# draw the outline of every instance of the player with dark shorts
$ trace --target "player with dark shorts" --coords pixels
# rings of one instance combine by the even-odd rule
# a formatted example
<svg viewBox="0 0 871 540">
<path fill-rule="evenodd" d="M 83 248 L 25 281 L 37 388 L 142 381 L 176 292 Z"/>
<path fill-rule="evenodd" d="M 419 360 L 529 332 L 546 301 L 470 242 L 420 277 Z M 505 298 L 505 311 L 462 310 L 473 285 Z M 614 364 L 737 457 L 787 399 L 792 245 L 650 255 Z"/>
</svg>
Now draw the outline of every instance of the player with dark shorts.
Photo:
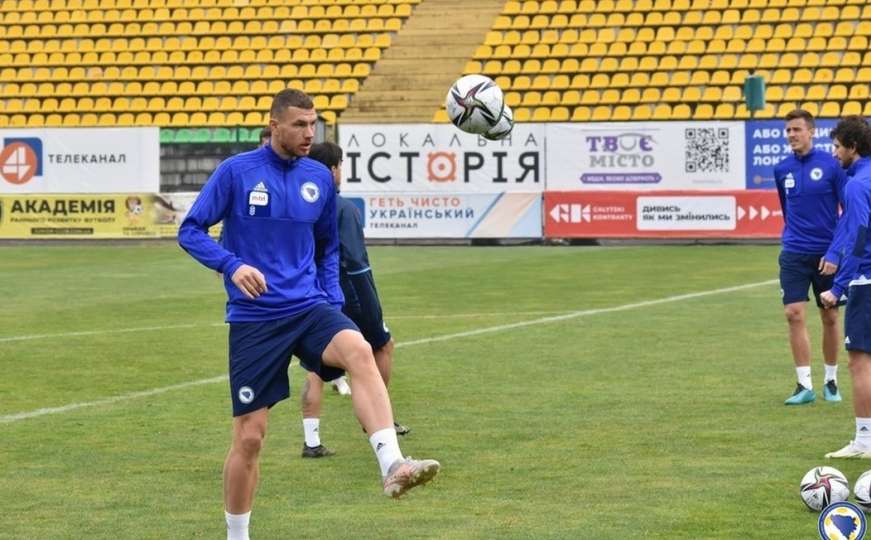
<svg viewBox="0 0 871 540">
<path fill-rule="evenodd" d="M 785 405 L 800 405 L 810 403 L 816 399 L 811 376 L 811 344 L 806 322 L 806 309 L 808 289 L 812 287 L 822 323 L 822 348 L 825 370 L 823 393 L 826 401 L 838 402 L 842 400 L 837 385 L 837 358 L 839 345 L 838 306 L 827 308 L 820 303 L 819 294 L 831 287 L 832 265 L 827 266 L 825 260 L 838 260 L 839 247 L 833 240 L 846 181 L 845 173 L 833 156 L 813 146 L 814 117 L 806 111 L 799 109 L 786 114 L 785 133 L 793 154 L 786 157 L 774 167 L 774 175 L 783 214 L 782 252 L 779 257 L 781 290 L 785 316 L 789 326 L 789 340 L 798 382 L 791 396 L 784 401 Z"/>
<path fill-rule="evenodd" d="M 402 456 L 396 435 L 389 395 L 375 364 L 372 349 L 357 328 L 338 308 L 345 302 L 339 283 L 336 191 L 330 171 L 320 163 L 307 157 L 314 137 L 317 115 L 311 98 L 298 90 L 286 89 L 275 95 L 270 112 L 271 143 L 255 150 L 232 156 L 220 164 L 207 182 L 179 228 L 179 245 L 203 265 L 222 274 L 227 295 L 226 320 L 230 324 L 229 365 L 233 423 L 232 443 L 223 468 L 225 516 L 228 540 L 248 540 L 249 520 L 259 477 L 259 456 L 265 440 L 270 408 L 289 396 L 288 365 L 291 355 L 298 355 L 307 369 L 330 381 L 346 371 L 352 376 L 354 410 L 367 435 L 381 470 L 383 494 L 395 498 L 435 477 L 441 467 L 436 460 L 413 460 Z M 219 244 L 209 237 L 208 228 L 220 221 L 224 223 L 223 241 Z"/>
<path fill-rule="evenodd" d="M 389 384 L 392 368 L 394 343 L 388 328 L 383 320 L 383 314 L 365 244 L 362 221 L 357 207 L 348 199 L 337 195 L 337 213 L 339 237 L 339 282 L 345 298 L 343 311 L 359 328 L 367 342 L 371 345 L 378 370 L 384 380 L 385 386 Z M 310 372 L 303 386 L 302 401 L 303 424 L 305 440 L 301 456 L 309 458 L 329 457 L 335 453 L 320 442 L 320 417 L 323 394 L 322 378 Z M 327 166 L 332 171 L 337 193 L 341 182 L 341 166 L 343 155 L 341 148 L 333 143 L 326 142 L 313 145 L 309 156 Z M 398 435 L 405 435 L 411 430 L 394 421 L 394 429 Z"/>
<path fill-rule="evenodd" d="M 846 459 L 871 459 L 871 235 L 867 234 L 871 226 L 871 127 L 861 116 L 848 116 L 841 120 L 831 132 L 835 157 L 846 170 L 850 179 L 846 187 L 844 213 L 836 231 L 836 242 L 843 247 L 840 260 L 826 260 L 837 271 L 832 289 L 821 294 L 821 300 L 827 305 L 834 305 L 848 291 L 844 333 L 844 343 L 848 353 L 852 385 L 852 395 L 855 424 L 855 436 L 845 447 L 826 454 L 825 458 Z"/>
</svg>

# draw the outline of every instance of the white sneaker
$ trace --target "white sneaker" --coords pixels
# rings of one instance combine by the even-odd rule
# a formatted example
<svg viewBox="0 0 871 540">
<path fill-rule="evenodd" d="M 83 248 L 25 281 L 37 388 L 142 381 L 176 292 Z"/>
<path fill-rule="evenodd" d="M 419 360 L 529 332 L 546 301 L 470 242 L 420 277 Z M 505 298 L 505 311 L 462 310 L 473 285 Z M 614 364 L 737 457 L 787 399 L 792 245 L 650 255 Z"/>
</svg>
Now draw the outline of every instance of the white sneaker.
<svg viewBox="0 0 871 540">
<path fill-rule="evenodd" d="M 850 441 L 846 446 L 834 452 L 826 453 L 825 458 L 856 459 L 871 459 L 871 448 L 867 448 L 863 446 L 857 445 L 854 441 Z"/>
<path fill-rule="evenodd" d="M 409 457 L 396 461 L 390 468 L 388 473 L 383 482 L 383 491 L 385 495 L 394 498 L 399 498 L 406 492 L 414 487 L 422 485 L 430 481 L 436 476 L 440 469 L 440 465 L 438 461 L 429 459 L 421 460 L 415 460 Z"/>
<path fill-rule="evenodd" d="M 335 390 L 341 395 L 351 395 L 351 389 L 349 385 L 345 376 L 343 376 L 336 379 L 331 382 Z"/>
</svg>

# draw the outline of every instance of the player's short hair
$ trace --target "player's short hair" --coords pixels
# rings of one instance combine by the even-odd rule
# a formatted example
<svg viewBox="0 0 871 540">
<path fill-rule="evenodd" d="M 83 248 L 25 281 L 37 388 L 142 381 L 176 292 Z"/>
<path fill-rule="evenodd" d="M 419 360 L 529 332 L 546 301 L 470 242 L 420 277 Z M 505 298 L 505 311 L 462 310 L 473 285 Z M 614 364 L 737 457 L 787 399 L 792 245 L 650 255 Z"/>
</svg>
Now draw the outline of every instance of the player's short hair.
<svg viewBox="0 0 871 540">
<path fill-rule="evenodd" d="M 278 118 L 288 107 L 296 107 L 302 109 L 314 109 L 314 105 L 312 99 L 305 93 L 299 90 L 287 88 L 281 91 L 276 94 L 271 105 L 270 114 L 272 118 Z"/>
<path fill-rule="evenodd" d="M 813 129 L 815 125 L 815 122 L 813 114 L 806 110 L 802 109 L 795 109 L 786 114 L 785 119 L 786 122 L 797 119 L 804 119 L 809 128 Z"/>
<path fill-rule="evenodd" d="M 850 115 L 841 119 L 835 127 L 829 134 L 833 140 L 837 138 L 841 145 L 847 148 L 855 149 L 860 156 L 865 157 L 871 155 L 871 127 L 863 117 L 858 115 Z"/>
<path fill-rule="evenodd" d="M 329 168 L 337 166 L 343 161 L 343 149 L 338 145 L 331 142 L 321 142 L 312 145 L 309 153 L 309 157 L 323 164 Z"/>
<path fill-rule="evenodd" d="M 271 134 L 272 134 L 271 128 L 267 127 L 266 127 L 261 130 L 259 134 L 259 138 L 262 143 L 264 139 L 266 139 L 271 138 Z"/>
</svg>

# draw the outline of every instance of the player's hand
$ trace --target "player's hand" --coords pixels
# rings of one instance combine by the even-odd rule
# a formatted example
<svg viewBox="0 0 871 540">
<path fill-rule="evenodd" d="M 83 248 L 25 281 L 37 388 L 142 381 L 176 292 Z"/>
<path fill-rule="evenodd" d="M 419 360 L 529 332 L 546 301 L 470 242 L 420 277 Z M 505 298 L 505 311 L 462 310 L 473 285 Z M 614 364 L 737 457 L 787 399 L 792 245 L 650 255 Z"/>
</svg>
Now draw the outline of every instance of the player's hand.
<svg viewBox="0 0 871 540">
<path fill-rule="evenodd" d="M 255 299 L 267 291 L 265 276 L 257 269 L 251 266 L 243 264 L 232 274 L 231 281 L 250 299 Z"/>
<path fill-rule="evenodd" d="M 827 308 L 831 308 L 836 306 L 838 302 L 838 298 L 834 296 L 830 290 L 829 291 L 825 291 L 820 294 L 820 300 L 823 305 Z"/>
<path fill-rule="evenodd" d="M 818 267 L 818 269 L 821 275 L 831 275 L 835 274 L 838 268 L 838 265 L 827 261 L 823 258 L 821 258 Z"/>
</svg>

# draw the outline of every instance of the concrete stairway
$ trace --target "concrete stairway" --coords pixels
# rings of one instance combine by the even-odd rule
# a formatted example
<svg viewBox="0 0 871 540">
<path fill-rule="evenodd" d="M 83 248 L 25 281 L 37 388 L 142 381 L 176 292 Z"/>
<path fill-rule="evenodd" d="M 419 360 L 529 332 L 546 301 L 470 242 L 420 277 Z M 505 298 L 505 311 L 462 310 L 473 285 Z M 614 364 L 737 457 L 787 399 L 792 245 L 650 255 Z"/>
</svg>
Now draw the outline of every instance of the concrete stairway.
<svg viewBox="0 0 871 540">
<path fill-rule="evenodd" d="M 391 44 L 339 118 L 339 123 L 407 123 L 430 122 L 434 114 L 441 106 L 452 82 L 461 75 L 467 61 L 471 59 L 478 45 L 482 44 L 496 17 L 504 6 L 506 0 L 421 0 L 403 27 L 394 37 Z"/>
</svg>

